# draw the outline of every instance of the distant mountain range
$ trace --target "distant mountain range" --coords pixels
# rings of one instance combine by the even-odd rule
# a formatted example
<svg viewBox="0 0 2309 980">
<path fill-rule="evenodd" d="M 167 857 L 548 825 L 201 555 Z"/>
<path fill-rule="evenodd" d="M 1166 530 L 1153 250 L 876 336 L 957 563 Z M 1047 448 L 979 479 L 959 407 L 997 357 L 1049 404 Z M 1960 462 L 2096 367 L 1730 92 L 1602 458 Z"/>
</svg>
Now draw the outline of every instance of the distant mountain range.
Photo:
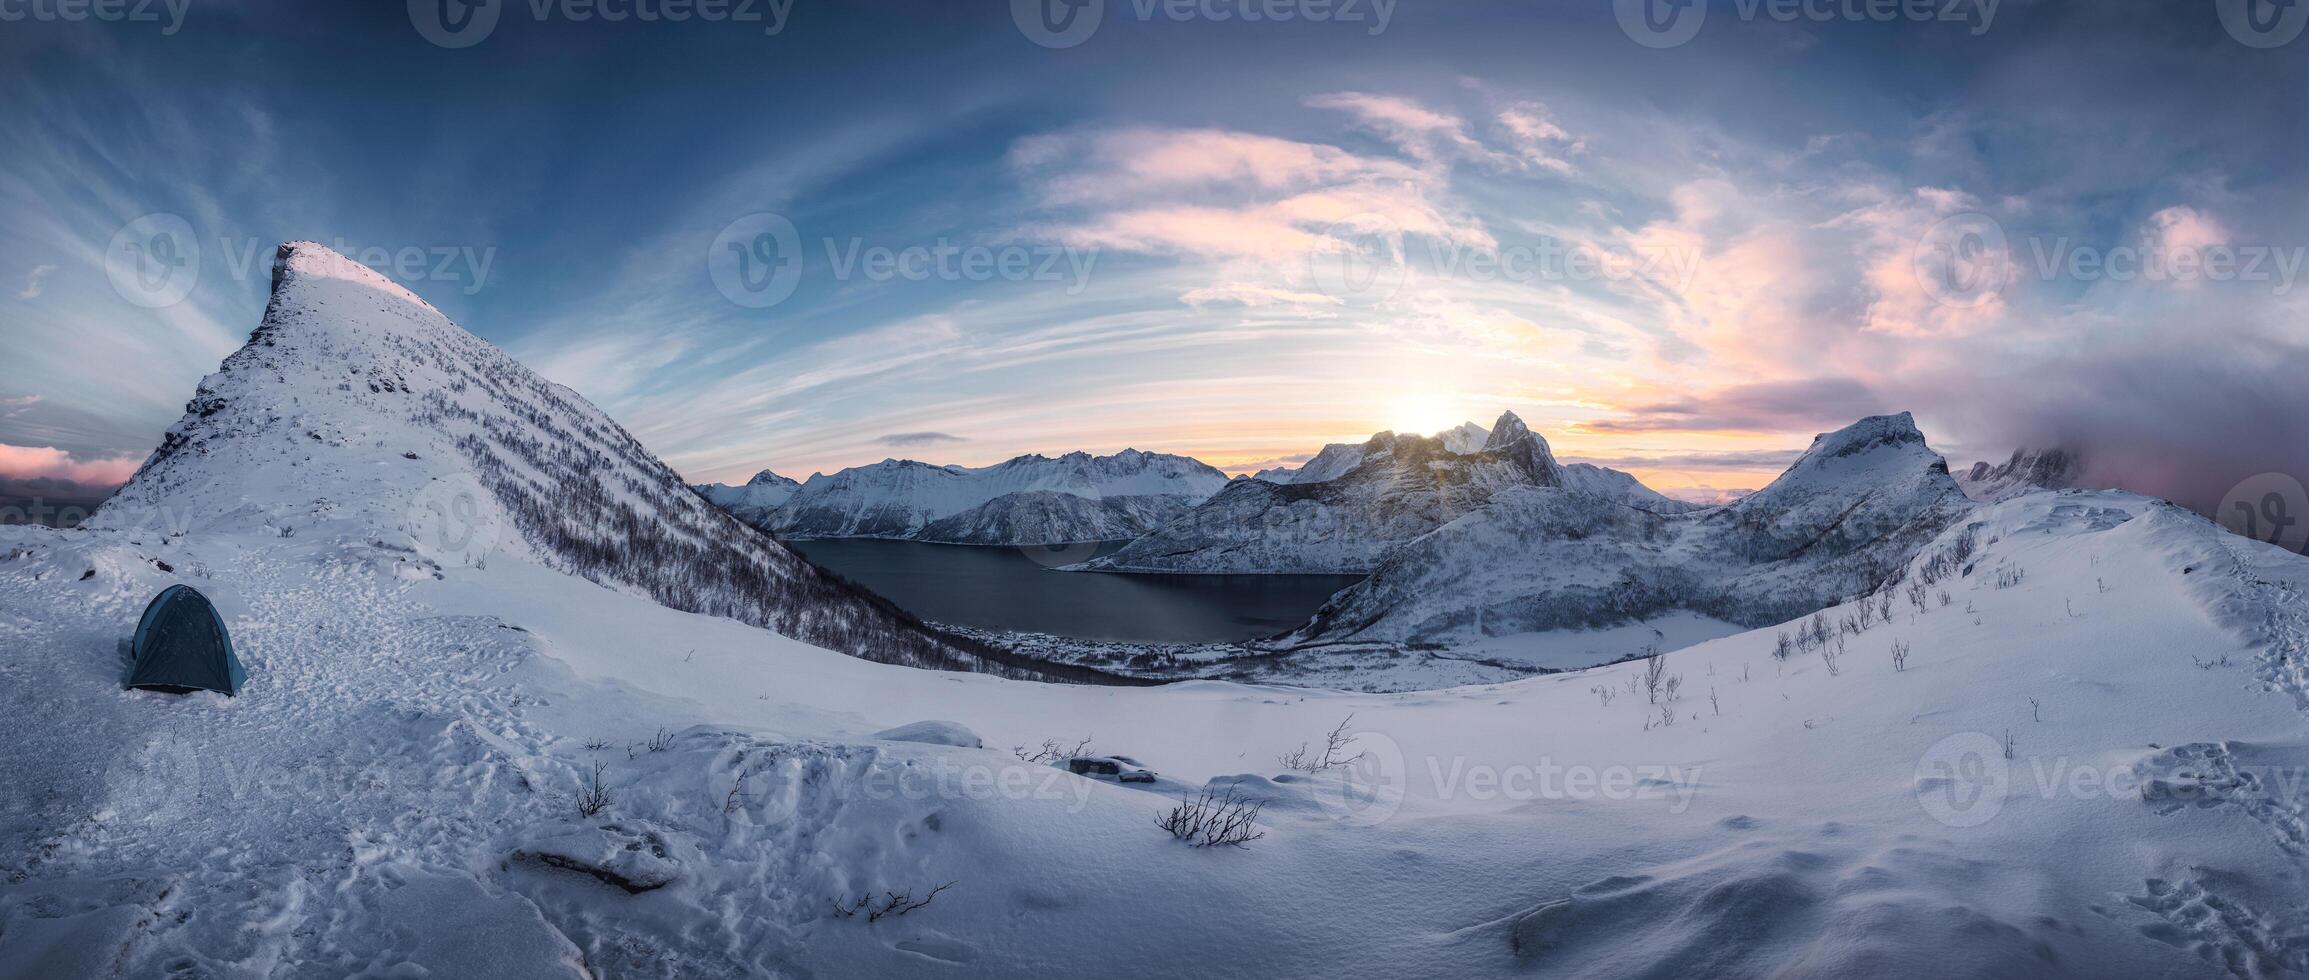
<svg viewBox="0 0 2309 980">
<path fill-rule="evenodd" d="M 1509 411 L 1488 430 L 1466 425 L 1439 437 L 1383 432 L 1359 446 L 1331 445 L 1283 482 L 1262 478 L 1236 481 L 1198 506 L 1110 555 L 1082 567 L 1100 571 L 1220 573 L 1366 573 L 1376 567 L 1386 551 L 1484 507 L 1496 493 L 1519 487 L 1570 488 L 1648 514 L 1682 513 L 1694 507 L 1659 495 L 1625 473 L 1587 465 L 1568 467 L 1558 463 L 1544 440 Z M 1485 435 L 1468 453 L 1450 447 L 1471 444 L 1473 431 Z"/>
<path fill-rule="evenodd" d="M 986 467 L 951 466 L 896 459 L 814 476 L 799 484 L 765 471 L 742 489 L 710 484 L 697 490 L 753 526 L 790 538 L 868 537 L 968 544 L 1009 545 L 1065 544 L 1130 539 L 1173 518 L 1229 483 L 1225 473 L 1185 456 L 1127 450 L 1105 456 L 1075 452 L 1056 457 L 1029 454 Z"/>
</svg>

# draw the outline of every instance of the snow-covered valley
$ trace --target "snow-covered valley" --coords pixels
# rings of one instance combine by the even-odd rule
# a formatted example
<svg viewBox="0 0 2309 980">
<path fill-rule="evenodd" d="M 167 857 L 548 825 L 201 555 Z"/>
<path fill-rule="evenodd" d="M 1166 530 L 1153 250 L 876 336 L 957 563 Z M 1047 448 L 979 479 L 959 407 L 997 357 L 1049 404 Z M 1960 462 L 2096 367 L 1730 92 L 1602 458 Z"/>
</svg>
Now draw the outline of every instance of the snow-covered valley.
<svg viewBox="0 0 2309 980">
<path fill-rule="evenodd" d="M 312 246 L 293 247 L 264 326 L 203 388 L 164 448 L 87 529 L 0 528 L 0 977 L 1660 976 L 2270 977 L 2309 971 L 2309 559 L 2235 536 L 2169 503 L 2117 491 L 2039 490 L 1976 505 L 1894 417 L 1865 421 L 1790 470 L 1806 479 L 1692 516 L 1613 510 L 1613 522 L 1691 522 L 1710 542 L 1737 541 L 1762 594 L 1780 595 L 1791 552 L 1823 551 L 1825 610 L 1725 636 L 1684 610 L 1645 620 L 1693 642 L 1655 658 L 1515 680 L 1482 638 L 1422 655 L 1475 673 L 1429 689 L 1367 694 L 1292 685 L 1286 675 L 1137 686 L 1047 682 L 1098 678 L 925 626 L 829 578 L 712 508 L 575 393 L 549 386 L 410 295 Z M 249 671 L 239 696 L 122 691 L 125 641 L 146 601 L 176 583 L 213 598 Z M 1506 485 L 1431 533 L 1548 516 L 1568 490 Z M 1197 847 L 1160 825 L 1204 793 L 1250 805 L 1231 845 Z M 1443 568 L 1391 559 L 1335 613 Z M 1152 783 L 1100 782 L 1054 763 L 1125 755 Z M 1540 455 L 1484 461 L 1531 470 Z"/>
</svg>

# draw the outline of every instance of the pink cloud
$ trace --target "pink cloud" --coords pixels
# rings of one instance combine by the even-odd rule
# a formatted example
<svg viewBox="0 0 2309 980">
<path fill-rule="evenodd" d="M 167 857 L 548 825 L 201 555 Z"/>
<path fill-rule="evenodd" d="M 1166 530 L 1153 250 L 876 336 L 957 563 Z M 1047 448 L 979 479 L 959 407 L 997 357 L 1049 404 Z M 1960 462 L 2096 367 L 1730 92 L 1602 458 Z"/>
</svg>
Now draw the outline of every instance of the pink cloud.
<svg viewBox="0 0 2309 980">
<path fill-rule="evenodd" d="M 93 486 L 110 486 L 124 483 L 142 462 L 141 457 L 125 455 L 81 460 L 66 451 L 52 447 L 28 447 L 0 444 L 0 478 L 21 479 L 61 479 Z"/>
<path fill-rule="evenodd" d="M 1049 203 L 1084 203 L 1100 201 L 1143 201 L 1148 195 L 1173 194 L 1200 195 L 1215 191 L 1285 191 L 1377 175 L 1412 180 L 1417 172 L 1399 163 L 1366 158 L 1332 146 L 1231 131 L 1203 129 L 1179 130 L 1138 128 L 1099 133 L 1040 136 L 1021 141 L 1011 152 L 1011 165 L 1037 178 Z"/>
<path fill-rule="evenodd" d="M 1439 160 L 1446 149 L 1464 156 L 1497 162 L 1502 158 L 1469 135 L 1467 123 L 1459 117 L 1435 111 L 1406 98 L 1357 92 L 1341 92 L 1312 97 L 1306 102 L 1310 107 L 1347 112 L 1369 128 L 1417 159 L 1430 164 Z"/>
</svg>

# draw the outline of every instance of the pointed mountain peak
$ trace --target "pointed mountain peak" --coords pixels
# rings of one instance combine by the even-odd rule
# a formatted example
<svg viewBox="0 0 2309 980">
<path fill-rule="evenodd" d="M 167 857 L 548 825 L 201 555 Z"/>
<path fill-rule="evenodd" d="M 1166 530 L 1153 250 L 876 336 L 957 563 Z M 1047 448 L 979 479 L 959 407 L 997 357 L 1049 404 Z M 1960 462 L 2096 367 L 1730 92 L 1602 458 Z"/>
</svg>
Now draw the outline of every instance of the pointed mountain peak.
<svg viewBox="0 0 2309 980">
<path fill-rule="evenodd" d="M 277 299 L 284 290 L 315 285 L 321 282 L 341 282 L 377 290 L 399 300 L 415 304 L 438 315 L 438 311 L 415 294 L 384 275 L 322 244 L 302 240 L 283 243 L 277 246 L 272 271 L 271 292 Z"/>
<path fill-rule="evenodd" d="M 1516 414 L 1511 411 L 1505 411 L 1499 417 L 1492 427 L 1482 447 L 1486 451 L 1493 451 L 1510 446 L 1534 434 Z"/>
<path fill-rule="evenodd" d="M 796 481 L 782 476 L 769 469 L 764 469 L 759 472 L 748 481 L 747 486 L 774 486 L 795 485 Z"/>
</svg>

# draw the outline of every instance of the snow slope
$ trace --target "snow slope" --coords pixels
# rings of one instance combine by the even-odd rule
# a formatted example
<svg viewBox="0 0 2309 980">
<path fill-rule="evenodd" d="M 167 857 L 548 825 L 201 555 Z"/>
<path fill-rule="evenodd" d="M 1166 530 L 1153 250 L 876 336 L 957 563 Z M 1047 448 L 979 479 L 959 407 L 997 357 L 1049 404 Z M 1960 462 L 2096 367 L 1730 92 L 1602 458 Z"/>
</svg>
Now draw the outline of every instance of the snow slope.
<svg viewBox="0 0 2309 980">
<path fill-rule="evenodd" d="M 1770 629 L 1708 642 L 1664 658 L 1680 690 L 1663 708 L 1646 703 L 1640 664 L 1414 695 L 1358 695 L 1204 682 L 1149 689 L 1066 687 L 895 667 L 834 655 L 726 619 L 681 613 L 515 556 L 411 580 L 389 554 L 247 531 L 0 530 L 0 911 L 0 976 L 1147 976 L 2266 977 L 2308 968 L 2303 715 L 2305 561 L 2139 496 L 2031 494 L 1979 512 L 1972 566 L 1938 584 L 1953 596 L 1853 633 L 1835 670 L 1814 652 L 1776 661 Z M 149 595 L 181 580 L 215 595 L 252 669 L 243 697 L 123 692 L 116 646 Z M 1207 783 L 1266 801 L 1247 848 L 1192 849 L 1153 825 L 1181 792 Z M 1007 747 L 1086 739 L 1162 773 L 1146 790 L 1093 782 L 1017 760 Z M 1275 759 L 1350 718 L 1352 769 L 1284 779 Z M 876 740 L 876 733 L 934 719 L 993 748 Z M 841 910 L 943 886 L 929 905 L 874 921 Z M 611 802 L 589 818 L 573 802 L 598 767 Z"/>
<path fill-rule="evenodd" d="M 1143 532 L 1142 515 L 1162 513 L 1206 498 L 1229 482 L 1224 473 L 1187 457 L 1127 450 L 1103 457 L 1077 452 L 1054 458 L 1029 454 L 987 467 L 940 466 L 908 460 L 893 460 L 810 477 L 792 497 L 757 526 L 791 538 L 882 537 L 987 544 L 1042 544 L 1081 540 L 1119 540 Z M 940 521 L 962 515 L 1012 494 L 1068 494 L 1089 503 L 1066 508 L 1048 501 L 1021 500 L 941 525 Z M 1052 533 L 1099 535 L 1088 539 L 1023 540 L 986 534 L 1040 534 L 1045 527 Z M 1024 515 L 1047 514 L 1059 508 L 1068 511 L 1065 519 L 1037 521 Z M 1112 507 L 1095 506 L 1099 501 L 1143 497 Z M 942 537 L 925 536 L 936 525 Z"/>
<path fill-rule="evenodd" d="M 133 477 L 90 521 L 96 526 L 147 533 L 234 532 L 340 541 L 393 559 L 413 577 L 509 557 L 535 561 L 679 608 L 730 617 L 857 655 L 915 664 L 1044 674 L 997 651 L 936 634 L 881 599 L 834 579 L 704 502 L 623 429 L 573 392 L 544 380 L 388 279 L 317 244 L 289 243 L 277 250 L 271 301 L 250 341 L 201 382 L 184 415 Z"/>
</svg>

